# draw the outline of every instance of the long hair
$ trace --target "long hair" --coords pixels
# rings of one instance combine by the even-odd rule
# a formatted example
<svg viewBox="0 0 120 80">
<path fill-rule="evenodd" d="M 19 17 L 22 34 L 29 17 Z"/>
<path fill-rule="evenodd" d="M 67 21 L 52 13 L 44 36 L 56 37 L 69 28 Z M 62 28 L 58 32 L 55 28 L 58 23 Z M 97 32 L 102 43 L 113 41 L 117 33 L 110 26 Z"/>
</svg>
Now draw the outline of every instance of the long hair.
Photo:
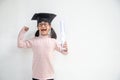
<svg viewBox="0 0 120 80">
<path fill-rule="evenodd" d="M 56 33 L 52 27 L 51 26 L 51 30 L 50 37 L 56 39 L 57 39 L 57 37 Z M 38 37 L 39 35 L 39 30 L 37 30 L 35 34 L 35 37 Z"/>
</svg>

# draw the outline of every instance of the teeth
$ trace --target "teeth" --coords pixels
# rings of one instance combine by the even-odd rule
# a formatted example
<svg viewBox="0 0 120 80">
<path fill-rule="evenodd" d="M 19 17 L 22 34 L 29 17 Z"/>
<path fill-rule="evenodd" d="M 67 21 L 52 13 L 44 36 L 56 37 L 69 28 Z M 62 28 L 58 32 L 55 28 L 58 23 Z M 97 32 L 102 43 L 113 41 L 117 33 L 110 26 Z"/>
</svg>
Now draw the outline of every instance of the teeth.
<svg viewBox="0 0 120 80">
<path fill-rule="evenodd" d="M 48 29 L 43 29 L 40 31 L 46 31 Z"/>
</svg>

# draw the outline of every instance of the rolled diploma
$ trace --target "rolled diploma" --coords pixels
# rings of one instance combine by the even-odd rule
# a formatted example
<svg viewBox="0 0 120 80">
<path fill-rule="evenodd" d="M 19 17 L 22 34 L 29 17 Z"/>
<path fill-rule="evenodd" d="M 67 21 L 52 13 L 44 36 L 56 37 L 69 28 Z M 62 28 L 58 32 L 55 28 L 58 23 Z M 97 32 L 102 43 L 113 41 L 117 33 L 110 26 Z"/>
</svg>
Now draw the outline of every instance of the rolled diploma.
<svg viewBox="0 0 120 80">
<path fill-rule="evenodd" d="M 61 40 L 62 48 L 64 43 L 66 41 L 65 36 L 65 31 L 64 22 L 62 21 L 60 21 L 60 28 Z"/>
</svg>

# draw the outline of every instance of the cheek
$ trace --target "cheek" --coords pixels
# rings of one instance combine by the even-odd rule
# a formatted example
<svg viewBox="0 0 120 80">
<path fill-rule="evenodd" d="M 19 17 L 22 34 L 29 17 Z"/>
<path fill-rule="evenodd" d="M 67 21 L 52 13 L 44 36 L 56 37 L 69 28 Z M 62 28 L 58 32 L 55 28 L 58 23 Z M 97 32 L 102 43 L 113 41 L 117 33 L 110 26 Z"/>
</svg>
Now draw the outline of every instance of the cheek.
<svg viewBox="0 0 120 80">
<path fill-rule="evenodd" d="M 50 30 L 51 28 L 52 27 L 48 26 L 47 29 Z"/>
</svg>

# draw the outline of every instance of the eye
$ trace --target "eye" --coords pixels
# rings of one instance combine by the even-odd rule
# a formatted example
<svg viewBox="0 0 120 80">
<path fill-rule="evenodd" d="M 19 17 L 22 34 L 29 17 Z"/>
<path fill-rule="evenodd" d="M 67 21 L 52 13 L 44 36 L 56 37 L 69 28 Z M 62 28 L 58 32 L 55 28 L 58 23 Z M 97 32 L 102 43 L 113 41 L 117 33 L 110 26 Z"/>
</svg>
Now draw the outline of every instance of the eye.
<svg viewBox="0 0 120 80">
<path fill-rule="evenodd" d="M 43 25 L 47 26 L 50 24 L 46 23 Z"/>
<path fill-rule="evenodd" d="M 44 26 L 48 26 L 50 24 L 48 23 L 41 23 L 37 26 L 41 26 L 40 27 L 44 25 Z"/>
<path fill-rule="evenodd" d="M 41 27 L 42 25 L 43 24 L 39 24 L 38 27 Z"/>
</svg>

